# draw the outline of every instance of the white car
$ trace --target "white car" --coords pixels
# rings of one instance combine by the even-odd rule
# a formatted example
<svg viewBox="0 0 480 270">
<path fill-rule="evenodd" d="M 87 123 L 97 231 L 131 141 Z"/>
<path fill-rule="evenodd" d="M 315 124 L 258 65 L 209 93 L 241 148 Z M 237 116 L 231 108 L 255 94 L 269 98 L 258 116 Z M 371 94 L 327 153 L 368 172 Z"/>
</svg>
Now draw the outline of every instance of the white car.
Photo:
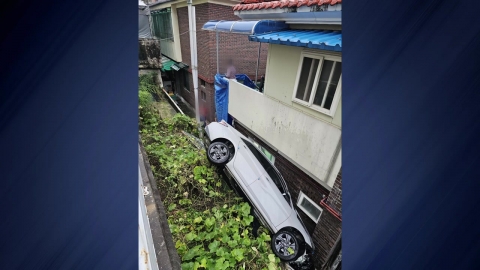
<svg viewBox="0 0 480 270">
<path fill-rule="evenodd" d="M 222 123 L 214 122 L 205 127 L 206 136 L 204 136 L 208 160 L 214 164 L 222 167 L 231 184 L 240 194 L 248 199 L 253 209 L 254 214 L 267 229 L 273 234 L 271 244 L 272 250 L 281 260 L 289 262 L 295 261 L 300 262 L 308 260 L 314 249 L 311 237 L 305 227 L 294 207 L 286 184 L 280 173 L 259 149 L 246 137 L 222 120 Z"/>
</svg>

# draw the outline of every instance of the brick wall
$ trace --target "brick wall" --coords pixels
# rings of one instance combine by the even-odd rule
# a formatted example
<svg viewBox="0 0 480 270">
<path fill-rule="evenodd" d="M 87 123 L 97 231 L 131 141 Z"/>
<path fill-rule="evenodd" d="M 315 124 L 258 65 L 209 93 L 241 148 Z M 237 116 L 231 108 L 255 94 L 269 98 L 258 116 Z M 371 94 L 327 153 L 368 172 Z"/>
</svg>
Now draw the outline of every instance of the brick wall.
<svg viewBox="0 0 480 270">
<path fill-rule="evenodd" d="M 294 203 L 296 206 L 300 192 L 300 191 L 318 204 L 319 204 L 323 197 L 328 195 L 328 190 L 326 189 L 300 169 L 297 167 L 284 157 L 276 153 L 275 162 L 275 166 L 280 172 L 286 181 Z M 317 225 L 312 219 L 303 212 L 303 210 L 297 209 L 307 229 L 312 234 Z"/>
<path fill-rule="evenodd" d="M 328 205 L 334 210 L 341 216 L 342 210 L 342 197 L 341 199 L 342 193 L 342 183 L 341 178 L 342 180 L 341 170 L 338 174 L 333 187 L 326 201 L 327 206 Z"/>
<path fill-rule="evenodd" d="M 315 245 L 315 253 L 313 261 L 316 269 L 320 270 L 322 264 L 326 261 L 329 254 L 337 239 L 341 232 L 341 221 L 336 217 L 328 211 L 327 212 L 325 208 L 312 235 L 313 241 Z"/>
<path fill-rule="evenodd" d="M 208 121 L 212 122 L 215 118 L 214 89 L 214 85 L 205 81 L 205 87 L 201 86 L 201 80 L 199 77 L 198 84 L 198 96 L 200 112 L 205 112 L 205 115 Z M 188 76 L 187 77 L 190 91 L 185 90 L 182 85 L 183 79 L 179 80 L 180 82 L 179 86 L 178 91 L 183 98 L 194 108 L 195 106 L 195 97 L 193 85 L 193 77 L 191 73 L 187 71 L 183 71 L 184 75 Z M 202 90 L 206 95 L 206 99 L 202 101 Z"/>
<path fill-rule="evenodd" d="M 316 245 L 316 249 L 317 255 L 314 261 L 316 269 L 320 269 L 321 265 L 326 261 L 329 254 L 341 232 L 341 209 L 342 201 L 341 197 L 342 179 L 341 170 L 337 175 L 334 185 L 330 193 L 324 202 L 329 206 L 330 210 L 322 205 L 323 211 L 319 222 L 315 228 L 312 236 Z M 336 216 L 340 214 L 340 218 Z"/>
<path fill-rule="evenodd" d="M 206 81 L 205 89 L 208 101 L 204 102 L 201 99 L 201 89 L 199 80 L 199 104 L 205 103 L 207 114 L 207 118 L 210 122 L 214 120 L 214 92 L 213 79 L 216 72 L 216 36 L 215 32 L 201 30 L 202 26 L 209 20 L 240 20 L 240 18 L 233 14 L 232 7 L 209 3 L 195 5 L 196 13 L 197 43 L 197 48 L 198 68 L 199 78 Z M 248 37 L 244 35 L 229 33 L 219 33 L 219 55 L 220 73 L 225 73 L 224 61 L 231 58 L 233 61 L 238 73 L 247 74 L 253 81 L 255 78 L 255 74 L 259 42 L 248 42 Z M 180 36 L 181 50 L 183 62 L 191 66 L 190 45 L 190 38 L 188 32 L 188 11 L 187 7 L 177 9 Z M 263 43 L 261 51 L 258 78 L 265 74 L 267 55 L 267 45 Z M 189 79 L 191 87 L 189 92 L 182 90 L 181 94 L 183 98 L 193 106 L 195 105 L 192 77 L 190 73 Z"/>
<path fill-rule="evenodd" d="M 201 80 L 200 78 L 199 80 L 199 105 L 201 112 L 205 111 L 205 115 L 208 121 L 214 121 L 215 116 L 214 91 L 214 85 L 210 83 L 206 82 L 205 83 L 205 87 L 201 86 L 200 82 Z M 202 100 L 201 91 L 204 91 L 206 95 L 206 100 Z"/>
</svg>

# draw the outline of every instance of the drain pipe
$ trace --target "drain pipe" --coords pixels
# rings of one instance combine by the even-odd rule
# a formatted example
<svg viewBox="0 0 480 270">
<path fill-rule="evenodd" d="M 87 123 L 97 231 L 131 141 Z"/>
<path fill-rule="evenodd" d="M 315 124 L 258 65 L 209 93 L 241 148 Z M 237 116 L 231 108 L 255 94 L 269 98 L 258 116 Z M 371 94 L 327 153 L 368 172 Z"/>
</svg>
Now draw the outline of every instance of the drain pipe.
<svg viewBox="0 0 480 270">
<path fill-rule="evenodd" d="M 219 34 L 217 30 L 216 33 L 216 60 L 217 70 L 217 74 L 219 74 Z"/>
<path fill-rule="evenodd" d="M 200 138 L 202 138 L 201 126 L 200 121 L 199 109 L 198 92 L 198 72 L 197 51 L 196 28 L 196 23 L 195 8 L 192 4 L 192 0 L 187 0 L 188 8 L 189 23 L 190 37 L 191 59 L 192 71 L 194 90 L 195 98 L 195 109 L 196 119 L 198 127 Z"/>
<path fill-rule="evenodd" d="M 257 85 L 258 73 L 259 65 L 259 61 L 261 50 L 261 44 L 263 43 L 259 42 L 258 54 L 257 59 L 256 73 L 255 76 L 255 85 Z"/>
</svg>

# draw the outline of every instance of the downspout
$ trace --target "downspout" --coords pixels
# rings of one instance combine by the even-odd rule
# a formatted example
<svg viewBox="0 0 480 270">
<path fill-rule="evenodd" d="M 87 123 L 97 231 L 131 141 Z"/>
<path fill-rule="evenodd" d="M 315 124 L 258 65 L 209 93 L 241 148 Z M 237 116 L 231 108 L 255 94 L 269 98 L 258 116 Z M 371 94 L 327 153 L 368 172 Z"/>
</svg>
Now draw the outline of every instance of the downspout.
<svg viewBox="0 0 480 270">
<path fill-rule="evenodd" d="M 217 30 L 216 33 L 216 62 L 217 70 L 217 74 L 219 74 L 219 34 Z"/>
<path fill-rule="evenodd" d="M 217 70 L 217 74 L 219 74 L 219 34 L 216 28 L 218 24 L 218 23 L 222 22 L 220 21 L 218 22 L 217 22 L 214 28 L 216 35 L 216 60 Z"/>
<path fill-rule="evenodd" d="M 195 106 L 196 120 L 200 137 L 202 140 L 202 135 L 200 121 L 199 111 L 198 90 L 198 74 L 197 51 L 196 29 L 195 8 L 192 5 L 192 0 L 187 0 L 188 8 L 189 23 L 190 37 L 191 59 L 192 65 L 192 72 L 194 89 L 195 99 Z"/>
<path fill-rule="evenodd" d="M 261 50 L 261 44 L 263 43 L 259 42 L 258 54 L 257 59 L 256 73 L 255 76 L 255 85 L 257 85 L 258 73 L 259 65 L 259 61 Z"/>
</svg>

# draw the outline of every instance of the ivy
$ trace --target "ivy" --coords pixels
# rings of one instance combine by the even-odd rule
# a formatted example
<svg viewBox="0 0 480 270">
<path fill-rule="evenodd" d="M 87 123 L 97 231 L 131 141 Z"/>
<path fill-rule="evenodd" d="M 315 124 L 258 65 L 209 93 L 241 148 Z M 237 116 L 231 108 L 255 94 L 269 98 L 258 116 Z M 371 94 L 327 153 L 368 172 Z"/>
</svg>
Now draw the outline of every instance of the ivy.
<svg viewBox="0 0 480 270">
<path fill-rule="evenodd" d="M 140 108 L 140 134 L 164 204 L 167 208 L 167 216 L 170 229 L 172 233 L 177 251 L 182 261 L 181 265 L 183 270 L 210 269 L 266 269 L 270 270 L 279 269 L 279 259 L 273 255 L 270 246 L 270 236 L 264 228 L 260 228 L 258 238 L 253 237 L 250 226 L 253 221 L 250 205 L 232 191 L 224 182 L 219 171 L 208 162 L 205 151 L 197 149 L 182 131 L 198 136 L 197 126 L 194 119 L 178 114 L 169 119 L 161 119 L 158 112 L 152 106 Z"/>
</svg>

